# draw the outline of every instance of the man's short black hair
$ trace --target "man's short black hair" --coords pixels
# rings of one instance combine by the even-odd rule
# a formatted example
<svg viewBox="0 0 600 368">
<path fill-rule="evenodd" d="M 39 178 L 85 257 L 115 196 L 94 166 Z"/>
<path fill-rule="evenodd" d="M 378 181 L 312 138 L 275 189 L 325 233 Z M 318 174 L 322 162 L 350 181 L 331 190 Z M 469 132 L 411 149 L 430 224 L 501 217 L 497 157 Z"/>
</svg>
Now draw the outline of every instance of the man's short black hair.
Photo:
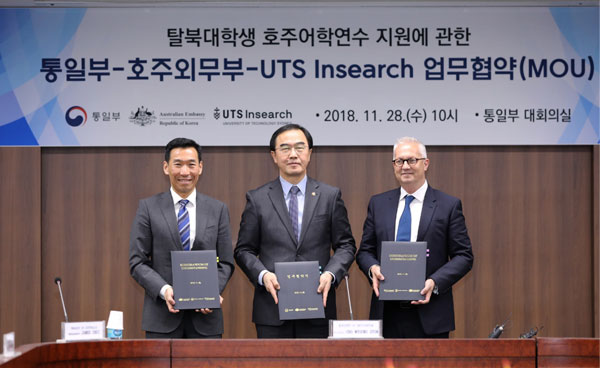
<svg viewBox="0 0 600 368">
<path fill-rule="evenodd" d="M 165 150 L 165 161 L 168 163 L 170 159 L 170 154 L 173 149 L 178 148 L 187 148 L 191 147 L 196 149 L 198 156 L 198 160 L 202 162 L 201 153 L 201 148 L 198 143 L 193 140 L 186 138 L 175 138 L 166 145 Z"/>
<path fill-rule="evenodd" d="M 310 133 L 307 129 L 300 125 L 296 124 L 287 124 L 277 129 L 273 134 L 270 140 L 270 151 L 275 151 L 276 147 L 275 146 L 276 138 L 281 134 L 287 131 L 292 130 L 299 130 L 303 132 L 306 138 L 308 143 L 309 149 L 313 149 L 313 141 L 312 137 Z"/>
</svg>

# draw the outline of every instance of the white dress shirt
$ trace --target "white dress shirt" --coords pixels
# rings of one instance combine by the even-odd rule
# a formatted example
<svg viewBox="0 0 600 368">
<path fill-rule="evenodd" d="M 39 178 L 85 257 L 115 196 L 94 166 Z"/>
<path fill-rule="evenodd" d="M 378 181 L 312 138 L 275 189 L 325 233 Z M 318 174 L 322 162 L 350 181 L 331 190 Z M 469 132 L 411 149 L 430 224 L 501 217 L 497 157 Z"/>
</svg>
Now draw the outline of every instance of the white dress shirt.
<svg viewBox="0 0 600 368">
<path fill-rule="evenodd" d="M 395 224 L 394 239 L 395 240 L 398 229 L 398 224 L 405 206 L 405 197 L 408 195 L 412 195 L 414 198 L 410 204 L 411 220 L 411 234 L 410 241 L 413 242 L 417 241 L 417 237 L 423 205 L 425 195 L 428 188 L 428 184 L 426 180 L 425 182 L 418 190 L 411 194 L 407 193 L 402 187 L 401 190 L 399 204 L 398 204 Z"/>
<path fill-rule="evenodd" d="M 190 250 L 192 250 L 195 238 L 196 232 L 196 189 L 194 188 L 191 194 L 185 199 L 190 200 L 186 206 L 188 212 L 190 224 Z M 176 219 L 181 206 L 179 202 L 183 198 L 176 193 L 172 186 L 170 190 L 173 201 L 174 201 L 175 215 Z M 160 296 L 165 299 L 164 295 L 166 290 L 171 285 L 164 284 L 160 291 Z"/>
<path fill-rule="evenodd" d="M 196 191 L 195 187 L 191 194 L 186 198 L 189 202 L 186 206 L 189 215 L 190 227 L 190 251 L 193 247 L 196 234 Z M 182 206 L 178 202 L 182 199 L 174 190 L 172 186 L 170 189 L 174 203 L 175 210 L 175 214 L 176 218 Z"/>
</svg>

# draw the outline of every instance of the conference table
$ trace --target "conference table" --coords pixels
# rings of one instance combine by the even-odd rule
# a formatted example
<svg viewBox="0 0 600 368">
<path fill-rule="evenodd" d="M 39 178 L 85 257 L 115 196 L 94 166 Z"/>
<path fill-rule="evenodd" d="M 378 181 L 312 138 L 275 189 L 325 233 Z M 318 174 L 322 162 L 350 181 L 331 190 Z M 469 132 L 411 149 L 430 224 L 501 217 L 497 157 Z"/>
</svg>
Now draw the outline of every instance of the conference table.
<svg viewBox="0 0 600 368">
<path fill-rule="evenodd" d="M 535 339 L 449 339 L 445 340 L 395 339 L 363 340 L 329 339 L 293 339 L 271 340 L 245 339 L 199 340 L 116 340 L 58 343 L 45 343 L 25 345 L 18 348 L 19 355 L 1 364 L 0 368 L 57 367 L 249 367 L 267 368 L 272 367 L 298 368 L 317 367 L 379 367 L 386 368 L 459 367 L 599 367 L 599 339 L 585 338 L 539 338 Z"/>
</svg>

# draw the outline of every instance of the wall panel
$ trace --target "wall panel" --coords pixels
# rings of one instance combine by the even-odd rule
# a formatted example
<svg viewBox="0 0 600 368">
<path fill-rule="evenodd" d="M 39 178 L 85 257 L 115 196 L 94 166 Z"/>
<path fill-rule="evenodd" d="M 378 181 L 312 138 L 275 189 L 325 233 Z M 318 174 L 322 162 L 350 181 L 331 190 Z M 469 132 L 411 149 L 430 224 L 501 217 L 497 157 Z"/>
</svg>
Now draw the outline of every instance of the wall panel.
<svg viewBox="0 0 600 368">
<path fill-rule="evenodd" d="M 40 148 L 2 147 L 0 151 L 0 173 L 1 177 L 0 194 L 0 334 L 14 331 L 17 345 L 41 341 L 40 328 L 41 306 L 40 271 L 41 264 L 40 253 L 40 238 L 41 234 L 40 217 Z"/>
</svg>

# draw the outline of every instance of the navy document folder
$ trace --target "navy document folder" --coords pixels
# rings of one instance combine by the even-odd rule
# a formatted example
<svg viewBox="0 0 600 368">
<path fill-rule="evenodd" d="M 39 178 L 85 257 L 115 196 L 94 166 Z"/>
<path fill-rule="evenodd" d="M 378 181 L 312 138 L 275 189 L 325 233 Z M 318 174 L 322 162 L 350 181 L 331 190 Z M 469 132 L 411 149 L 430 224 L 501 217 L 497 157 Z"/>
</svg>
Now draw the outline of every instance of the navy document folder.
<svg viewBox="0 0 600 368">
<path fill-rule="evenodd" d="M 380 282 L 379 291 L 379 300 L 398 300 L 403 301 L 424 300 L 426 297 L 420 294 L 425 284 L 426 268 L 426 260 L 427 242 L 406 242 L 382 241 L 381 258 L 381 271 L 386 280 Z"/>
<path fill-rule="evenodd" d="M 317 293 L 320 278 L 319 265 L 317 261 L 302 261 L 298 262 L 275 262 L 275 273 L 280 286 L 278 293 L 278 302 L 279 316 L 281 320 L 325 318 L 322 295 Z"/>
<path fill-rule="evenodd" d="M 179 310 L 209 308 L 220 308 L 216 251 L 212 250 L 207 250 L 203 251 L 171 251 L 174 298 L 176 303 L 174 308 Z"/>
</svg>

